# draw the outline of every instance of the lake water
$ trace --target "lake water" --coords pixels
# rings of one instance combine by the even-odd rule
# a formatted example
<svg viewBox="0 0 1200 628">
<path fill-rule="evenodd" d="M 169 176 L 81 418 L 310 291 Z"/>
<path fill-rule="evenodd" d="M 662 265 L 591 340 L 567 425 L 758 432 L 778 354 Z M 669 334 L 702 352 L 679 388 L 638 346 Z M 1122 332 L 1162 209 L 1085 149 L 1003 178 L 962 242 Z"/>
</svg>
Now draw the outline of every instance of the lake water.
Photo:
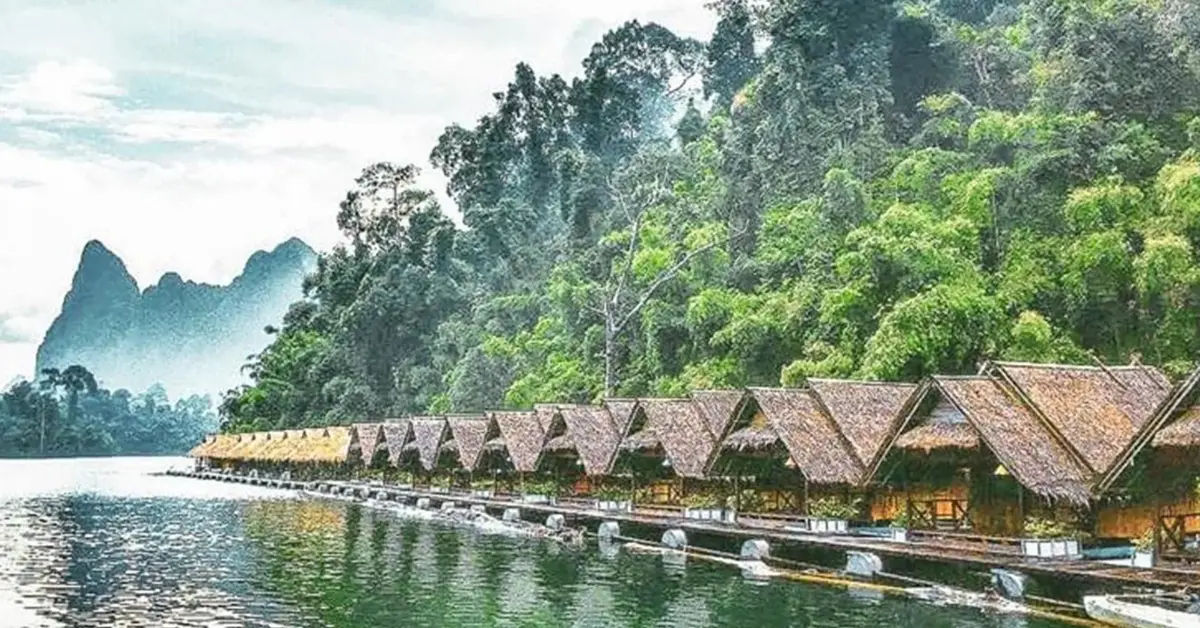
<svg viewBox="0 0 1200 628">
<path fill-rule="evenodd" d="M 481 534 L 346 503 L 309 500 L 278 490 L 151 475 L 172 466 L 187 466 L 187 460 L 155 458 L 0 462 L 0 626 L 307 627 L 679 626 L 688 628 L 794 626 L 1040 627 L 1057 625 L 1023 617 L 988 615 L 971 609 L 949 608 L 789 582 L 755 583 L 725 565 L 690 561 L 683 570 L 665 565 L 661 556 L 621 554 L 606 558 L 593 548 L 569 550 L 546 541 Z"/>
</svg>

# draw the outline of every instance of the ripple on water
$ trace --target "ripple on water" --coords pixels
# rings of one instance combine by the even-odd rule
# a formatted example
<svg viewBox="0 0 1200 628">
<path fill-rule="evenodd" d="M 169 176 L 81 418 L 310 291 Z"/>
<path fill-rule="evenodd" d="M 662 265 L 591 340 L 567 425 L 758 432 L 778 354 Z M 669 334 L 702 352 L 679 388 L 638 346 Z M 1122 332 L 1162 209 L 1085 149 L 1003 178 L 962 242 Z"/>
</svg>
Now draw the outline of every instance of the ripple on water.
<svg viewBox="0 0 1200 628">
<path fill-rule="evenodd" d="M 0 472 L 7 481 L 0 489 L 0 626 L 292 627 L 657 626 L 717 627 L 752 626 L 1050 626 L 1021 618 L 1007 618 L 783 582 L 754 583 L 730 568 L 694 562 L 679 570 L 655 556 L 602 557 L 594 548 L 571 550 L 539 540 L 474 533 L 346 503 L 297 499 L 291 492 L 146 474 L 185 462 L 168 458 L 21 462 L 0 461 Z"/>
</svg>

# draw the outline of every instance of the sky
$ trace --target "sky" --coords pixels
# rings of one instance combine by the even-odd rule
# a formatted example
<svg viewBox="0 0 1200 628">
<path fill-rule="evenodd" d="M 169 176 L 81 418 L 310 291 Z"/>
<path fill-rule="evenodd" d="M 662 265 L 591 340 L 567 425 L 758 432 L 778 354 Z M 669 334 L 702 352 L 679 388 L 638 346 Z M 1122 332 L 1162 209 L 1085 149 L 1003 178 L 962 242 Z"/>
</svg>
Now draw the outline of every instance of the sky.
<svg viewBox="0 0 1200 628">
<path fill-rule="evenodd" d="M 15 377 L 32 375 L 36 347 L 61 306 L 85 243 L 97 238 L 122 258 L 143 289 L 171 270 L 193 281 L 224 284 L 237 275 L 249 256 L 296 235 L 321 251 L 339 241 L 334 218 L 338 202 L 363 166 L 383 160 L 422 166 L 423 183 L 441 192 L 444 184 L 428 165 L 428 155 L 442 129 L 452 123 L 469 124 L 491 109 L 491 94 L 507 85 L 517 61 L 528 61 L 539 74 L 577 75 L 581 59 L 604 32 L 630 19 L 659 22 L 683 35 L 707 38 L 715 22 L 701 0 L 173 0 L 0 0 L 0 388 Z"/>
</svg>

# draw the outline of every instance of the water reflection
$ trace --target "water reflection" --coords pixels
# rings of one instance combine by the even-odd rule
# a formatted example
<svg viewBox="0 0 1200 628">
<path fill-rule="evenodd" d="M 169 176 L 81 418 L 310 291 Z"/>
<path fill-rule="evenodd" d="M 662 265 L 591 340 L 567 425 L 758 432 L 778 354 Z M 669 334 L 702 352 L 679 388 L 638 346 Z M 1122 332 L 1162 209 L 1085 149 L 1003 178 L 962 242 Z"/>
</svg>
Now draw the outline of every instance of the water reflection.
<svg viewBox="0 0 1200 628">
<path fill-rule="evenodd" d="M 691 626 L 869 626 L 879 624 L 937 626 L 1049 626 L 1036 620 L 989 617 L 969 610 L 936 608 L 919 603 L 777 581 L 753 582 L 734 569 L 697 560 L 681 565 L 659 556 L 569 549 L 541 541 L 475 534 L 345 503 L 304 500 L 280 491 L 145 475 L 164 464 L 163 460 L 0 463 L 9 483 L 0 488 L 0 626 L 209 626 L 270 626 L 347 628 L 389 626 Z"/>
</svg>

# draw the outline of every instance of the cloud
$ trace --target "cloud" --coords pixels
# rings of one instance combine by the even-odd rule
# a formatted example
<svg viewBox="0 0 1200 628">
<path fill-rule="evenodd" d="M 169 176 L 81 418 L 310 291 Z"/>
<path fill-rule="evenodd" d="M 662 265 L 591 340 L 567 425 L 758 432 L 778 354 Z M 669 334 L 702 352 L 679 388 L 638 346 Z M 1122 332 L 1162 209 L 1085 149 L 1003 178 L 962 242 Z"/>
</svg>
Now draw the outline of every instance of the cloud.
<svg viewBox="0 0 1200 628">
<path fill-rule="evenodd" d="M 20 344 L 32 342 L 33 338 L 27 328 L 23 328 L 22 322 L 14 316 L 0 313 L 0 344 Z"/>
<path fill-rule="evenodd" d="M 6 83 L 0 83 L 0 103 L 23 110 L 38 113 L 63 114 L 89 114 L 111 107 L 111 99 L 123 95 L 123 91 L 114 81 L 114 76 L 111 71 L 89 60 L 84 59 L 69 62 L 45 61 L 36 65 L 26 74 Z"/>
<path fill-rule="evenodd" d="M 428 155 L 445 125 L 471 122 L 493 106 L 491 95 L 510 81 L 515 63 L 527 60 L 539 73 L 574 75 L 596 37 L 629 19 L 660 22 L 684 34 L 704 37 L 713 17 L 695 0 L 611 0 L 601 3 L 542 0 L 411 0 L 400 2 L 297 0 L 116 0 L 104 3 L 55 3 L 21 0 L 0 7 L 0 273 L 5 279 L 6 344 L 0 343 L 0 381 L 32 371 L 36 341 L 57 313 L 84 243 L 97 237 L 119 254 L 143 287 L 170 270 L 194 280 L 224 284 L 239 272 L 250 254 L 297 235 L 321 250 L 340 240 L 335 222 L 336 206 L 362 167 L 379 160 L 416 163 L 426 169 L 421 182 L 441 192 L 445 184 L 428 166 Z"/>
</svg>

